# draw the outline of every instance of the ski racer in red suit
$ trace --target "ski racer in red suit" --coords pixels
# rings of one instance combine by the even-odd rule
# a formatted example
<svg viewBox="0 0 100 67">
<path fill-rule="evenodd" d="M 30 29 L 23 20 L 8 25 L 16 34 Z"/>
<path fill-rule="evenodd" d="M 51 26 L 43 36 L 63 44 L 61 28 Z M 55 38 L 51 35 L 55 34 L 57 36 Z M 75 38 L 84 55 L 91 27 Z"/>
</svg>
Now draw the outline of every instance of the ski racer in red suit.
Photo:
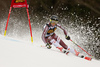
<svg viewBox="0 0 100 67">
<path fill-rule="evenodd" d="M 58 23 L 58 17 L 56 15 L 52 15 L 50 21 L 50 23 L 49 23 L 44 26 L 44 30 L 42 34 L 42 39 L 44 43 L 45 43 L 47 48 L 50 49 L 52 44 L 62 52 L 63 52 L 67 54 L 70 52 L 77 56 L 79 55 L 79 51 L 78 53 L 76 50 L 69 47 L 54 33 L 57 28 L 58 27 L 62 29 L 64 33 L 67 40 L 70 40 L 70 38 L 67 34 L 66 30 L 60 25 Z M 59 44 L 62 46 L 61 48 L 59 45 Z"/>
</svg>

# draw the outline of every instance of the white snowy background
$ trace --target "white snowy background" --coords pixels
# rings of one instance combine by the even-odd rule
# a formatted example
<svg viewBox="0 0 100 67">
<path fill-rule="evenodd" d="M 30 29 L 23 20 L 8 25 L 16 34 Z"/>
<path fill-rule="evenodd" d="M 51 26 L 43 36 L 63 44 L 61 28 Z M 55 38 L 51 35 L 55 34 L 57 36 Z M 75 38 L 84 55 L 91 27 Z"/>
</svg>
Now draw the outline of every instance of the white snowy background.
<svg viewBox="0 0 100 67">
<path fill-rule="evenodd" d="M 45 44 L 40 40 L 34 41 L 32 42 L 34 43 L 32 43 L 28 41 L 24 41 L 17 39 L 16 39 L 9 37 L 5 36 L 7 37 L 5 37 L 1 35 L 0 36 L 0 67 L 99 67 L 100 65 L 100 61 L 98 60 L 92 59 L 92 61 L 89 61 L 75 56 L 70 53 L 69 55 L 66 55 L 62 53 L 52 45 L 52 49 L 48 49 L 44 47 L 42 47 L 40 46 Z"/>
</svg>

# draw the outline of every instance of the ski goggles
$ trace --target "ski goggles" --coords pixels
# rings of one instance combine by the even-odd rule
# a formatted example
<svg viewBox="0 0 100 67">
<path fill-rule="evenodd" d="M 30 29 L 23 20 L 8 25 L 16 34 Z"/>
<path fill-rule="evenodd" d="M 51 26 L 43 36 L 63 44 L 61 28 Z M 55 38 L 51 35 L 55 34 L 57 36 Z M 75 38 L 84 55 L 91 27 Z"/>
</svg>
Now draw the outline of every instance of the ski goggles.
<svg viewBox="0 0 100 67">
<path fill-rule="evenodd" d="M 57 24 L 58 22 L 59 21 L 51 20 L 49 21 L 53 24 Z"/>
</svg>

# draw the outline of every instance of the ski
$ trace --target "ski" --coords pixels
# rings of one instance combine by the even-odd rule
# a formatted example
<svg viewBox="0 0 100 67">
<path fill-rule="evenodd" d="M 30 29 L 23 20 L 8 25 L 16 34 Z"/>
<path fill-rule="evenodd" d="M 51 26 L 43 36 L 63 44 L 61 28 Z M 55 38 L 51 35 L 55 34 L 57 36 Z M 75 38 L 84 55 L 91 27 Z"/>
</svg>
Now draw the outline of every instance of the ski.
<svg viewBox="0 0 100 67">
<path fill-rule="evenodd" d="M 82 55 L 80 56 L 76 56 L 82 58 L 86 60 L 91 61 L 93 59 L 91 57 L 87 57 L 87 56 Z M 68 55 L 69 52 L 64 51 L 62 52 L 61 50 L 59 51 L 67 55 Z M 41 45 L 41 47 L 45 47 L 46 49 L 46 46 Z"/>
</svg>

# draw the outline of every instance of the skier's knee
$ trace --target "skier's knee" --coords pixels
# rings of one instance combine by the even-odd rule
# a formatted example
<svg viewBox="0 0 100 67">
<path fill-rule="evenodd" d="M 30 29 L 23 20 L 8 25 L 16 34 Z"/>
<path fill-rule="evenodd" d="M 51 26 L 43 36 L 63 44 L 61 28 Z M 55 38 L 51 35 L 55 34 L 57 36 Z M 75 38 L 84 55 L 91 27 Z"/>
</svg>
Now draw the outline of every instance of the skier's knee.
<svg viewBox="0 0 100 67">
<path fill-rule="evenodd" d="M 60 37 L 58 37 L 57 40 L 58 44 L 60 41 Z"/>
<path fill-rule="evenodd" d="M 56 47 L 59 47 L 59 43 L 54 39 L 53 38 L 50 42 Z"/>
</svg>

